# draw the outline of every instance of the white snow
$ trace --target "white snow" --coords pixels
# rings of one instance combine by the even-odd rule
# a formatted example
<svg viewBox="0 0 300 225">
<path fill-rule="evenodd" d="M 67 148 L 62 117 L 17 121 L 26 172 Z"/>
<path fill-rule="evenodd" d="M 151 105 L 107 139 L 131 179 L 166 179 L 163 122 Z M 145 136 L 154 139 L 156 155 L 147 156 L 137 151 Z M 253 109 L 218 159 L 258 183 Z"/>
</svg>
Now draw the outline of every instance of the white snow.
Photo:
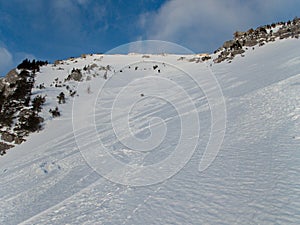
<svg viewBox="0 0 300 225">
<path fill-rule="evenodd" d="M 44 82 L 46 89 L 35 89 L 34 94 L 47 95 L 47 101 L 42 113 L 46 119 L 44 130 L 31 135 L 27 142 L 10 150 L 0 160 L 0 224 L 264 224 L 300 224 L 300 65 L 299 61 L 300 41 L 295 38 L 273 42 L 247 51 L 244 58 L 238 56 L 230 63 L 225 62 L 217 64 L 189 62 L 178 58 L 192 59 L 196 55 L 150 55 L 146 58 L 139 54 L 121 55 L 89 55 L 85 58 L 66 60 L 59 66 L 48 65 L 42 68 L 36 79 L 36 86 Z M 189 119 L 189 134 L 193 134 L 197 124 L 192 119 L 195 112 L 188 102 L 193 101 L 196 108 L 200 126 L 198 136 L 188 136 L 184 158 L 190 159 L 175 175 L 159 183 L 138 187 L 111 182 L 93 170 L 85 160 L 84 149 L 99 149 L 100 141 L 117 161 L 137 167 L 152 165 L 171 156 L 181 135 L 180 118 Z M 208 69 L 212 70 L 220 85 L 226 104 L 227 114 L 225 138 L 217 157 L 206 170 L 199 172 L 199 163 L 207 145 L 212 124 L 210 108 L 204 93 L 187 74 L 203 77 Z M 73 68 L 81 68 L 95 63 L 99 66 L 84 72 L 83 82 L 68 81 L 67 85 L 79 95 L 73 98 L 67 95 L 67 104 L 58 105 L 56 96 L 63 90 L 67 94 L 66 87 L 49 87 L 56 78 L 63 82 Z M 131 79 L 142 78 L 129 87 L 114 115 L 113 123 L 122 128 L 115 133 L 110 122 L 112 103 L 119 92 Z M 149 142 L 147 151 L 136 151 L 122 145 L 122 141 L 132 144 L 141 144 Z M 63 116 L 53 119 L 48 111 L 57 104 Z M 127 120 L 137 140 L 131 140 L 131 136 L 124 127 Z M 160 78 L 171 81 L 181 87 L 186 92 L 182 92 L 168 83 L 158 80 Z M 195 141 L 199 143 L 193 155 L 188 146 Z M 154 94 L 168 98 L 170 102 L 152 98 Z M 136 101 L 128 116 L 126 109 L 132 100 Z M 111 71 L 107 71 L 108 81 L 103 78 L 107 64 L 111 66 Z M 118 171 L 126 178 L 130 171 Z M 213 91 L 215 87 L 208 86 L 203 79 L 203 85 Z M 160 73 L 151 67 L 159 64 Z M 213 99 L 215 105 L 221 104 L 220 99 Z M 103 156 L 100 151 L 98 155 L 89 155 L 95 158 Z M 111 167 L 111 175 L 118 168 Z M 179 109 L 180 115 L 175 111 L 174 106 Z M 77 119 L 74 126 L 74 113 Z M 91 80 L 87 81 L 87 76 L 91 76 Z M 103 93 L 98 93 L 101 86 Z M 155 76 L 152 80 L 147 76 Z M 90 87 L 90 93 L 86 90 Z"/>
</svg>

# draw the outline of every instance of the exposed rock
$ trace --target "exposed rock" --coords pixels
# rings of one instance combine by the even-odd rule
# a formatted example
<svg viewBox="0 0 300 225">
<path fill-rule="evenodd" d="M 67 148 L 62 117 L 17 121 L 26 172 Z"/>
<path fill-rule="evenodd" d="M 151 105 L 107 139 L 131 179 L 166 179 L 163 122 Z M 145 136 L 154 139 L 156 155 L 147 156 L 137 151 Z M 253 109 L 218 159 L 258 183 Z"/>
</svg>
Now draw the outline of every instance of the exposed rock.
<svg viewBox="0 0 300 225">
<path fill-rule="evenodd" d="M 0 78 L 0 90 L 3 90 L 4 89 L 6 85 L 4 83 L 4 79 L 2 78 Z"/>
<path fill-rule="evenodd" d="M 233 50 L 235 51 L 231 52 L 231 56 L 233 56 L 244 53 L 246 51 L 242 49 L 237 49 L 239 50 Z"/>
<path fill-rule="evenodd" d="M 98 65 L 94 63 L 95 64 L 90 65 L 89 68 L 90 70 L 94 70 L 93 69 L 98 67 Z"/>
<path fill-rule="evenodd" d="M 226 41 L 223 45 L 224 48 L 227 49 L 231 47 L 235 42 L 234 40 L 228 40 L 230 41 Z"/>
<path fill-rule="evenodd" d="M 55 66 L 60 65 L 58 64 L 62 64 L 62 61 L 60 60 L 55 60 L 54 65 Z"/>
<path fill-rule="evenodd" d="M 202 61 L 206 61 L 211 59 L 211 56 L 206 56 L 201 58 Z"/>
<path fill-rule="evenodd" d="M 291 35 L 288 33 L 282 33 L 284 34 L 280 35 L 280 39 L 286 39 L 290 37 Z"/>
<path fill-rule="evenodd" d="M 200 59 L 195 57 L 190 59 L 189 58 L 188 62 L 194 62 L 198 63 L 200 60 Z"/>
<path fill-rule="evenodd" d="M 1 138 L 2 140 L 10 143 L 14 141 L 15 139 L 15 135 L 11 134 L 7 132 L 2 132 Z"/>
<path fill-rule="evenodd" d="M 6 150 L 11 149 L 9 148 L 15 147 L 13 145 L 9 145 L 5 143 L 1 142 L 0 143 L 0 154 L 1 156 L 5 154 L 6 154 Z"/>
<path fill-rule="evenodd" d="M 25 137 L 29 135 L 29 132 L 25 130 L 17 129 L 18 130 L 14 130 L 14 133 L 15 131 L 17 136 L 16 137 L 20 138 Z"/>
<path fill-rule="evenodd" d="M 10 88 L 10 86 L 6 85 L 5 84 L 3 88 L 4 92 L 4 96 L 7 97 L 13 94 L 15 90 L 15 88 Z"/>
<path fill-rule="evenodd" d="M 243 36 L 247 34 L 247 32 L 243 32 L 237 31 L 234 33 L 235 38 L 238 38 Z"/>
<path fill-rule="evenodd" d="M 274 42 L 275 41 L 275 37 L 271 37 L 269 40 L 270 42 Z"/>
<path fill-rule="evenodd" d="M 80 71 L 78 70 L 73 71 L 68 77 L 67 80 L 81 81 L 82 79 L 82 75 Z"/>
<path fill-rule="evenodd" d="M 225 42 L 221 48 L 217 49 L 214 53 L 219 55 L 214 60 L 214 62 L 217 63 L 221 62 L 227 59 L 231 59 L 235 56 L 243 53 L 244 52 L 243 48 L 248 49 L 248 47 L 252 47 L 257 45 L 262 46 L 271 41 L 275 41 L 277 37 L 280 39 L 295 38 L 299 38 L 300 30 L 300 19 L 296 17 L 293 21 L 275 23 L 271 25 L 262 26 L 255 29 L 250 29 L 246 32 L 242 32 L 238 31 L 234 33 L 234 39 Z M 274 28 L 279 28 L 277 29 L 274 32 Z"/>
<path fill-rule="evenodd" d="M 258 44 L 257 40 L 253 39 L 251 40 L 246 40 L 245 42 L 245 46 L 250 47 L 252 47 Z"/>
<path fill-rule="evenodd" d="M 88 73 L 92 72 L 90 71 L 93 70 L 93 69 L 98 67 L 98 65 L 94 63 L 95 64 L 89 65 L 86 67 L 85 66 L 83 70 L 87 71 Z"/>
<path fill-rule="evenodd" d="M 12 69 L 12 70 L 8 72 L 4 79 L 5 81 L 11 84 L 15 84 L 18 79 L 19 81 L 19 77 L 17 72 L 16 69 Z"/>
<path fill-rule="evenodd" d="M 4 93 L 5 98 L 6 97 L 11 95 L 13 94 L 15 89 L 14 86 L 16 83 L 20 78 L 17 73 L 16 69 L 14 69 L 10 71 L 5 77 L 0 80 L 0 91 L 1 89 Z"/>
<path fill-rule="evenodd" d="M 111 66 L 109 65 L 105 66 L 100 66 L 99 70 L 100 70 L 109 71 L 107 70 L 111 71 Z"/>
<path fill-rule="evenodd" d="M 216 63 L 219 63 L 225 60 L 227 58 L 221 57 L 219 57 L 213 60 L 215 64 Z"/>
<path fill-rule="evenodd" d="M 230 51 L 225 51 L 220 53 L 222 54 L 220 56 L 226 57 L 226 56 L 230 55 Z"/>
<path fill-rule="evenodd" d="M 15 144 L 19 144 L 18 145 L 24 142 L 26 140 L 18 137 L 16 137 L 15 140 Z"/>
</svg>

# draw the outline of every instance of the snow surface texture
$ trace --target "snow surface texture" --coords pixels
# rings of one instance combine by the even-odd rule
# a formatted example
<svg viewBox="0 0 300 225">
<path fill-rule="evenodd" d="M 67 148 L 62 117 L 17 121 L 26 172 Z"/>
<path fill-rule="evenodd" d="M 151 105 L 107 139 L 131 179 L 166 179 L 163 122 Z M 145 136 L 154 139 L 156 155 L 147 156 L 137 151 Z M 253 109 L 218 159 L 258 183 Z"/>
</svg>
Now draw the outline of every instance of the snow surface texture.
<svg viewBox="0 0 300 225">
<path fill-rule="evenodd" d="M 47 88 L 42 90 L 36 89 L 34 94 L 47 94 L 47 102 L 42 112 L 46 120 L 44 130 L 31 135 L 28 141 L 10 150 L 0 161 L 0 224 L 204 224 L 300 224 L 300 79 L 299 40 L 288 39 L 274 42 L 246 52 L 244 57 L 237 56 L 231 63 L 214 64 L 189 62 L 195 55 L 126 55 L 95 55 L 84 58 L 67 60 L 56 66 L 50 65 L 41 68 L 41 73 L 37 75 L 36 85 L 44 83 Z M 91 160 L 103 157 L 99 143 L 103 145 L 114 159 L 138 169 L 157 164 L 173 154 L 181 136 L 182 126 L 193 127 L 195 112 L 188 101 L 193 101 L 200 124 L 197 137 L 191 136 L 186 148 L 194 141 L 199 142 L 194 152 L 187 148 L 188 160 L 171 176 L 151 185 L 132 186 L 123 184 L 131 171 L 114 170 L 113 163 L 110 169 L 104 161 L 106 174 L 97 173 L 89 163 L 84 149 L 97 150 L 95 155 L 89 155 Z M 207 169 L 199 172 L 199 164 L 205 152 L 213 124 L 211 109 L 205 94 L 187 74 L 202 76 L 211 68 L 220 85 L 226 103 L 227 115 L 225 138 L 216 158 Z M 62 82 L 73 68 L 79 68 L 96 63 L 97 67 L 83 73 L 83 82 L 68 81 L 68 85 L 77 92 L 78 96 L 67 98 L 66 104 L 59 105 L 62 116 L 53 120 L 47 110 L 57 105 L 56 96 L 62 91 L 66 91 L 65 87 L 49 87 L 56 77 Z M 132 76 L 142 78 L 139 82 L 133 83 L 126 94 L 121 96 L 124 102 L 120 102 L 112 121 L 110 109 L 116 95 Z M 177 93 L 177 89 L 157 79 L 158 77 L 173 81 L 185 91 L 189 98 Z M 147 144 L 144 151 L 132 149 L 124 144 L 138 143 L 142 138 Z M 152 96 L 161 92 L 165 89 L 170 101 Z M 127 113 L 128 104 L 133 98 L 137 101 Z M 120 183 L 110 181 L 112 177 L 124 178 Z M 179 119 L 189 118 L 189 114 L 191 121 L 186 125 Z M 112 123 L 123 129 L 115 131 Z M 212 99 L 217 104 L 221 104 L 221 99 Z M 131 131 L 125 129 L 129 120 Z M 137 139 L 132 142 L 132 131 Z M 153 65 L 160 65 L 157 69 L 153 70 Z M 153 76 L 150 81 L 148 75 Z"/>
</svg>

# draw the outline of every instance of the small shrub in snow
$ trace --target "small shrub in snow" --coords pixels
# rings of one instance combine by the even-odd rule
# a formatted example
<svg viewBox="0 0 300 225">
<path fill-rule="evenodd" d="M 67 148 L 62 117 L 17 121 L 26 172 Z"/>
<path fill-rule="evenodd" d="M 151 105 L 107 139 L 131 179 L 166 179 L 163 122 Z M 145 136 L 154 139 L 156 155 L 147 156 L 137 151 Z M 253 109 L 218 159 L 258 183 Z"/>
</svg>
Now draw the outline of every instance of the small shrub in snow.
<svg viewBox="0 0 300 225">
<path fill-rule="evenodd" d="M 53 118 L 58 117 L 61 115 L 57 106 L 54 110 L 50 109 L 49 112 L 52 114 Z"/>
<path fill-rule="evenodd" d="M 65 102 L 65 95 L 62 91 L 57 97 L 59 105 L 60 104 L 64 104 Z"/>
</svg>

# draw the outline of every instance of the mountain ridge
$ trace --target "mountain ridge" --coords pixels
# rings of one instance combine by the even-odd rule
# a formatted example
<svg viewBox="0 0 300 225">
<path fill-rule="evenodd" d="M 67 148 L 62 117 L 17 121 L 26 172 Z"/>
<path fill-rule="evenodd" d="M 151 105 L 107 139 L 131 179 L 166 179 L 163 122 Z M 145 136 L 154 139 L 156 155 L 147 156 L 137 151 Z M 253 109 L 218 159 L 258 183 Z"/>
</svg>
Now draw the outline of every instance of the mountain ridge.
<svg viewBox="0 0 300 225">
<path fill-rule="evenodd" d="M 299 39 L 289 38 L 270 42 L 253 50 L 249 49 L 229 62 L 213 63 L 218 53 L 210 55 L 212 59 L 202 60 L 202 55 L 150 55 L 146 54 L 116 55 L 87 55 L 42 66 L 36 74 L 29 106 L 33 108 L 32 101 L 36 96 L 47 94 L 46 101 L 38 115 L 44 118 L 44 129 L 30 134 L 25 142 L 9 150 L 5 156 L 0 158 L 0 224 L 142 224 L 299 224 L 299 193 L 300 167 L 299 147 L 300 119 L 299 95 L 300 74 Z M 210 138 L 211 127 L 221 118 L 222 112 L 213 120 L 208 98 L 219 86 L 226 104 L 226 123 L 225 136 L 216 158 L 205 171 L 199 171 L 199 163 L 203 157 Z M 167 159 L 175 153 L 183 131 L 188 131 L 188 145 L 197 138 L 198 142 L 194 152 L 186 164 L 179 160 L 169 165 Z M 130 166 L 137 174 L 152 165 L 156 174 L 145 173 L 131 181 L 132 173 L 104 157 L 107 151 L 115 160 Z M 163 169 L 175 169 L 173 176 L 152 185 L 138 186 L 121 184 L 158 178 L 165 173 Z M 141 148 L 123 144 L 123 139 L 131 144 L 130 133 L 135 137 L 155 145 L 155 149 Z M 187 144 L 183 149 L 180 160 L 192 153 Z M 196 133 L 192 133 L 197 121 L 193 120 L 194 115 L 198 116 L 200 126 Z M 55 110 L 56 105 L 61 116 L 54 118 L 49 109 Z M 110 110 L 117 95 L 123 100 L 114 106 L 115 111 Z M 221 103 L 221 98 L 213 97 L 212 102 L 217 108 Z M 97 170 L 91 162 L 97 162 L 106 170 Z M 211 85 L 207 78 L 215 78 L 219 85 Z M 181 119 L 189 121 L 183 130 Z M 193 77 L 201 79 L 198 86 Z M 186 95 L 179 93 L 179 87 L 185 91 Z M 131 111 L 126 112 L 134 99 Z M 161 132 L 165 123 L 166 133 Z M 193 111 L 191 106 L 195 106 L 197 114 Z M 126 129 L 127 122 L 131 129 Z M 90 159 L 86 154 L 91 152 Z"/>
<path fill-rule="evenodd" d="M 47 61 L 30 61 L 26 59 L 16 69 L 12 69 L 5 77 L 0 80 L 1 95 L 4 100 L 1 104 L 2 113 L 0 114 L 1 130 L 0 155 L 4 155 L 8 149 L 14 146 L 14 144 L 21 144 L 32 131 L 35 132 L 42 128 L 42 124 L 45 118 L 38 116 L 39 112 L 36 110 L 30 111 L 30 107 L 34 109 L 33 104 L 38 104 L 38 108 L 42 107 L 46 100 L 45 96 L 34 96 L 38 99 L 31 99 L 30 92 L 19 98 L 28 98 L 21 108 L 20 103 L 17 111 L 13 108 L 16 108 L 15 104 L 10 106 L 11 99 L 5 100 L 8 96 L 12 96 L 16 90 L 16 86 L 20 79 L 22 71 L 29 73 L 23 83 L 29 82 L 32 90 L 34 85 L 41 90 L 45 88 L 43 83 L 38 84 L 34 84 L 34 78 L 42 66 L 48 65 Z M 226 41 L 223 45 L 212 54 L 196 54 L 187 61 L 198 63 L 202 62 L 219 63 L 225 61 L 230 62 L 238 55 L 245 57 L 244 52 L 252 48 L 260 47 L 270 42 L 291 38 L 299 39 L 300 29 L 300 19 L 296 17 L 291 21 L 274 23 L 270 25 L 260 26 L 254 30 L 252 28 L 245 32 L 235 32 L 233 40 Z M 93 63 L 80 68 L 74 67 L 62 81 L 54 80 L 50 86 L 55 87 L 62 87 L 63 85 L 69 88 L 66 82 L 72 80 L 81 82 L 82 76 L 81 72 L 89 72 L 97 67 L 97 64 Z M 60 70 L 63 69 L 59 66 L 65 63 L 72 62 L 76 63 L 79 59 L 83 60 L 88 57 L 95 56 L 103 57 L 106 55 L 98 54 L 82 54 L 80 58 L 76 58 L 72 57 L 66 60 L 56 60 L 52 65 Z M 27 129 L 19 128 L 20 132 L 13 131 L 18 126 L 14 120 L 20 120 L 19 124 L 29 123 L 28 118 L 32 120 L 31 125 L 26 125 Z M 105 71 L 103 76 L 107 79 L 107 73 L 111 71 L 110 65 L 102 65 L 100 70 Z M 60 113 L 56 105 L 53 109 L 49 109 L 53 117 L 59 116 Z M 131 53 L 127 56 L 134 55 L 141 55 L 144 60 L 150 58 L 151 54 L 135 54 Z M 58 95 L 59 103 L 63 102 L 65 93 L 61 92 L 62 96 Z M 67 90 L 72 98 L 76 94 L 76 90 Z M 177 59 L 181 61 L 188 60 L 185 54 Z M 38 126 L 30 130 L 29 126 Z M 88 76 L 87 79 L 92 79 L 92 76 Z M 24 114 L 20 113 L 23 109 Z M 18 102 L 18 99 L 13 100 Z M 11 123 L 14 126 L 11 128 Z M 21 116 L 19 119 L 19 113 Z M 163 55 L 168 55 L 164 53 Z"/>
</svg>

